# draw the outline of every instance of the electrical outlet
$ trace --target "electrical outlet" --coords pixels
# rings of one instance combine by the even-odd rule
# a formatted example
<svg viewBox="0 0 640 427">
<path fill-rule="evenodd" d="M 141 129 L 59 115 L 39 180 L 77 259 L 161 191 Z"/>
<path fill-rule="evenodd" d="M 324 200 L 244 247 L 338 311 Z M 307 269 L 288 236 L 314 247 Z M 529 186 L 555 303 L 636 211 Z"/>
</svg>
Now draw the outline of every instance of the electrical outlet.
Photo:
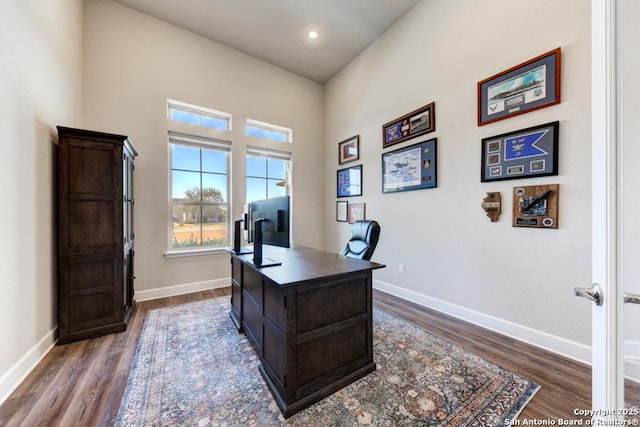
<svg viewBox="0 0 640 427">
<path fill-rule="evenodd" d="M 401 274 L 405 274 L 405 264 L 399 264 L 399 273 Z"/>
</svg>

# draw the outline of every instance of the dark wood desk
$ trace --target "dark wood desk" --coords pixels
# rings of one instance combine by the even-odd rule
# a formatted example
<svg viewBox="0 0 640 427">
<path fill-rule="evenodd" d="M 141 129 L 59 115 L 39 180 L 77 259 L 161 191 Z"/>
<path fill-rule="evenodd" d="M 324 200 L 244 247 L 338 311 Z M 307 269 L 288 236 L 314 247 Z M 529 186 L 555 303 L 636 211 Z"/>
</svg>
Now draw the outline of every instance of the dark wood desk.
<svg viewBox="0 0 640 427">
<path fill-rule="evenodd" d="M 239 331 L 245 333 L 261 360 L 260 371 L 284 416 L 288 417 L 333 393 L 376 369 L 373 359 L 372 326 L 372 270 L 385 267 L 381 264 L 348 258 L 327 252 L 299 246 L 288 249 L 264 245 L 263 264 L 273 261 L 282 262 L 279 266 L 259 268 L 253 265 L 251 254 L 231 256 L 232 274 L 231 318 Z"/>
</svg>

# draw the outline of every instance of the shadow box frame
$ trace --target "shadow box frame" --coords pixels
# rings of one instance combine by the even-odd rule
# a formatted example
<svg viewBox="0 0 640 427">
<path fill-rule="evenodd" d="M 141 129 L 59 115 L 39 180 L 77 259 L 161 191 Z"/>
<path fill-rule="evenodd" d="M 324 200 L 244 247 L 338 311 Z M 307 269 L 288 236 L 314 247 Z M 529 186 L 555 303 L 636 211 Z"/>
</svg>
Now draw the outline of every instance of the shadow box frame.
<svg viewBox="0 0 640 427">
<path fill-rule="evenodd" d="M 498 135 L 482 139 L 481 156 L 481 182 L 488 182 L 506 180 L 558 175 L 559 121 L 548 123 Z"/>
<path fill-rule="evenodd" d="M 388 152 L 382 153 L 382 193 L 392 193 L 431 188 L 437 188 L 437 138 L 433 138 L 428 140 Z"/>
<path fill-rule="evenodd" d="M 382 127 L 383 149 L 407 140 L 435 131 L 436 127 L 435 108 L 435 102 L 430 103 L 396 119 L 386 123 Z M 427 117 L 427 123 L 423 122 L 423 117 Z"/>
<path fill-rule="evenodd" d="M 561 102 L 561 47 L 552 50 L 481 81 L 477 85 L 478 106 L 477 117 L 478 126 L 484 125 L 518 115 L 557 104 Z"/>
</svg>

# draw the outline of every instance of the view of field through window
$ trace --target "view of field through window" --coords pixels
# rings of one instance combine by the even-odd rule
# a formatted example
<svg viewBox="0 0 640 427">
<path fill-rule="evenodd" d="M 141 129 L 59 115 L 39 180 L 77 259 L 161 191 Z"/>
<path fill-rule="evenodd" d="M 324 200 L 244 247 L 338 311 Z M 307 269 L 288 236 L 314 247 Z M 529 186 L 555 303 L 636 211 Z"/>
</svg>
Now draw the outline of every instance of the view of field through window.
<svg viewBox="0 0 640 427">
<path fill-rule="evenodd" d="M 201 247 L 225 247 L 229 245 L 229 203 L 227 191 L 228 175 L 228 151 L 174 143 L 171 145 L 172 159 L 172 249 L 185 249 Z M 273 158 L 268 155 L 250 155 L 246 157 L 247 174 L 246 179 L 246 202 L 287 195 L 287 168 L 290 161 L 282 158 Z"/>
<path fill-rule="evenodd" d="M 223 247 L 228 246 L 228 203 L 227 184 L 228 152 L 226 151 L 172 143 L 172 249 L 179 249 L 201 247 Z"/>
<path fill-rule="evenodd" d="M 199 137 L 170 133 L 171 164 L 171 211 L 170 250 L 180 250 L 200 248 L 220 248 L 229 246 L 230 236 L 229 166 L 230 143 L 222 141 L 210 141 Z M 246 202 L 288 195 L 289 189 L 288 180 L 291 164 L 290 153 L 275 153 L 254 150 L 246 155 Z M 168 100 L 168 117 L 172 120 L 184 122 L 191 125 L 226 130 L 231 130 L 231 114 L 225 113 L 178 101 Z M 247 119 L 245 129 L 247 136 L 291 143 L 291 129 Z"/>
</svg>

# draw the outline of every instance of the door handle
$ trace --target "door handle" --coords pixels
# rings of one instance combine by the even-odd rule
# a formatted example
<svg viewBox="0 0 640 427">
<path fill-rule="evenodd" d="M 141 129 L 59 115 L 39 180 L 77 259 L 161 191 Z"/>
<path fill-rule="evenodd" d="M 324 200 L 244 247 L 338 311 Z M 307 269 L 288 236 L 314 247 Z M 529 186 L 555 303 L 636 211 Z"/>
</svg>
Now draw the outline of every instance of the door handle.
<svg viewBox="0 0 640 427">
<path fill-rule="evenodd" d="M 574 292 L 576 296 L 584 297 L 592 301 L 597 305 L 600 306 L 603 304 L 602 293 L 602 289 L 600 285 L 596 283 L 594 283 L 591 288 L 583 288 L 575 287 Z"/>
<path fill-rule="evenodd" d="M 627 303 L 640 304 L 640 295 L 627 293 L 624 293 L 624 302 Z"/>
</svg>

